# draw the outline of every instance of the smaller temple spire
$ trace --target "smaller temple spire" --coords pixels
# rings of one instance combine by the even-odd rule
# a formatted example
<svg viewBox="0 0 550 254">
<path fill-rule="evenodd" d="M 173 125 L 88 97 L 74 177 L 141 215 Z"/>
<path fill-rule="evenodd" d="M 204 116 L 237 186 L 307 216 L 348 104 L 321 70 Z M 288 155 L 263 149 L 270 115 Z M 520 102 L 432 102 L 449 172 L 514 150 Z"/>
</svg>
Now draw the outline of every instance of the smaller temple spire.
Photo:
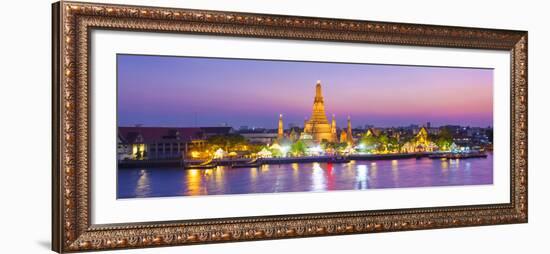
<svg viewBox="0 0 550 254">
<path fill-rule="evenodd" d="M 342 131 L 341 130 L 340 137 L 340 143 L 344 143 L 347 142 L 347 136 L 346 132 Z"/>
<path fill-rule="evenodd" d="M 347 123 L 347 132 L 346 134 L 348 143 L 353 143 L 353 138 L 351 122 L 351 118 L 348 114 Z"/>
<path fill-rule="evenodd" d="M 331 128 L 331 132 L 332 134 L 336 134 L 336 125 L 335 114 L 332 114 Z"/>
<path fill-rule="evenodd" d="M 337 132 L 336 125 L 335 114 L 332 114 L 331 128 L 331 132 L 332 140 L 337 140 Z"/>
<path fill-rule="evenodd" d="M 284 135 L 283 122 L 283 115 L 281 114 L 279 115 L 278 128 L 278 139 L 280 140 L 282 139 Z"/>
</svg>

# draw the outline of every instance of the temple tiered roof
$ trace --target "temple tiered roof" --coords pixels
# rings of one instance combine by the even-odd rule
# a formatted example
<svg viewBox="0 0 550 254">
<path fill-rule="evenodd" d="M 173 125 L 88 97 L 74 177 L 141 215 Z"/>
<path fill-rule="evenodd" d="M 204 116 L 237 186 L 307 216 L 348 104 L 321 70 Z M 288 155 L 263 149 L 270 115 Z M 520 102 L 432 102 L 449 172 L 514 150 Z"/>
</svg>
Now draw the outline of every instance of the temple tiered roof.
<svg viewBox="0 0 550 254">
<path fill-rule="evenodd" d="M 324 140 L 330 142 L 337 141 L 336 135 L 335 124 L 330 124 L 326 116 L 324 103 L 324 99 L 322 93 L 321 82 L 317 80 L 316 88 L 316 92 L 313 104 L 312 114 L 310 119 L 305 122 L 304 130 L 301 137 L 311 137 L 315 141 L 319 142 Z"/>
</svg>

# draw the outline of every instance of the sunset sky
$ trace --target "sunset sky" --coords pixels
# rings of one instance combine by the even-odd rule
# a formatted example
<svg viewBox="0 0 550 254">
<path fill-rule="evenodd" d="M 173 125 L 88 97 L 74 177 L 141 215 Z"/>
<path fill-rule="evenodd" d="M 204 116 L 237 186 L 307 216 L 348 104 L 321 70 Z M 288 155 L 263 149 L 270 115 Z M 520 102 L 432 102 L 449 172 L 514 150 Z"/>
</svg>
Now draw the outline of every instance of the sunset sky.
<svg viewBox="0 0 550 254">
<path fill-rule="evenodd" d="M 454 124 L 484 127 L 493 125 L 493 69 L 455 68 L 388 65 L 252 60 L 153 56 L 118 55 L 118 126 L 131 126 L 141 124 L 145 126 L 188 127 L 195 126 L 220 126 L 223 122 L 238 129 L 240 126 L 276 128 L 279 113 L 284 115 L 285 129 L 290 122 L 302 126 L 305 117 L 310 118 L 317 79 L 321 80 L 327 117 L 335 114 L 339 128 L 345 126 L 346 118 L 350 114 L 354 128 L 368 124 L 383 127 L 423 124 L 428 121 L 434 126 Z"/>
</svg>

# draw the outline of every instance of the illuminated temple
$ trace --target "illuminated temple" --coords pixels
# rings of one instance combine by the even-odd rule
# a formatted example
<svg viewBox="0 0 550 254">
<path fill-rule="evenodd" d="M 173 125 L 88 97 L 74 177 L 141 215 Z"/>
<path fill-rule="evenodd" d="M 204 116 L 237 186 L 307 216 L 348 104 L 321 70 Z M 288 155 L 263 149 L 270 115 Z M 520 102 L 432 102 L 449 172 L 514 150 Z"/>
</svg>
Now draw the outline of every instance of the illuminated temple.
<svg viewBox="0 0 550 254">
<path fill-rule="evenodd" d="M 311 139 L 317 142 L 325 141 L 332 142 L 337 141 L 336 125 L 334 115 L 331 123 L 329 123 L 325 112 L 324 99 L 322 93 L 321 85 L 320 81 L 317 81 L 316 88 L 316 92 L 314 100 L 312 114 L 310 120 L 306 119 L 304 123 L 304 128 L 301 134 L 300 139 Z"/>
<path fill-rule="evenodd" d="M 328 120 L 325 111 L 324 99 L 322 93 L 321 82 L 317 80 L 316 88 L 311 117 L 304 120 L 304 127 L 298 138 L 305 141 L 323 142 L 321 141 L 332 142 L 339 142 L 338 133 L 336 124 L 335 115 L 332 115 L 331 123 Z M 297 134 L 293 128 L 290 133 L 284 133 L 282 113 L 279 117 L 277 135 L 277 141 L 279 142 L 287 138 L 294 140 L 298 139 Z M 340 142 L 345 142 L 353 145 L 353 136 L 350 117 L 348 115 L 348 124 L 347 129 L 341 131 L 342 137 L 340 138 Z"/>
<path fill-rule="evenodd" d="M 438 149 L 437 145 L 433 142 L 429 140 L 428 132 L 425 127 L 422 127 L 416 136 L 408 142 L 403 145 L 401 149 L 401 151 L 405 153 L 424 152 L 432 152 L 438 150 Z"/>
</svg>

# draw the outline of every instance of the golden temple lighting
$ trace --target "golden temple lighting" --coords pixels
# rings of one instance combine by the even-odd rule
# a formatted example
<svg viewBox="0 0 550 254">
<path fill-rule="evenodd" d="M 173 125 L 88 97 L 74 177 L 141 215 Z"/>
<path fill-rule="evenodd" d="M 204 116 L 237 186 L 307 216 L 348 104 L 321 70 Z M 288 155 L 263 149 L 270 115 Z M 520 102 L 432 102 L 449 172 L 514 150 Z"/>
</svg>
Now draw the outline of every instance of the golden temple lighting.
<svg viewBox="0 0 550 254">
<path fill-rule="evenodd" d="M 310 119 L 305 121 L 304 125 L 304 129 L 300 139 L 306 139 L 311 138 L 315 141 L 320 142 L 324 140 L 329 142 L 333 142 L 337 140 L 336 136 L 335 125 L 334 119 L 332 124 L 328 122 L 325 111 L 324 100 L 322 93 L 321 82 L 317 80 L 316 89 L 316 94 L 314 100 L 312 114 Z"/>
</svg>

